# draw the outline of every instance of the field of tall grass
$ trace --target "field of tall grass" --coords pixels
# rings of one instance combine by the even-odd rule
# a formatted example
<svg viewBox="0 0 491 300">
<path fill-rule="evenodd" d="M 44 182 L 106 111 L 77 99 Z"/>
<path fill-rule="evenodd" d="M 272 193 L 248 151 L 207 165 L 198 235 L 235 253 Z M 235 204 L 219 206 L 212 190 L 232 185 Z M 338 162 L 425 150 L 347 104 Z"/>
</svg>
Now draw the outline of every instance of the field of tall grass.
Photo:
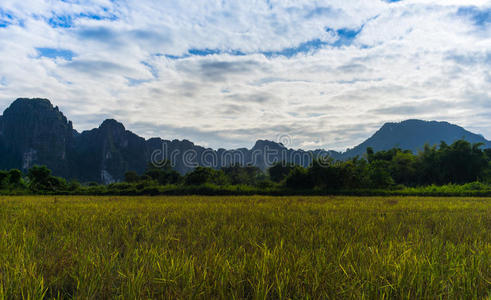
<svg viewBox="0 0 491 300">
<path fill-rule="evenodd" d="M 233 299 L 344 298 L 425 298 L 490 299 L 491 293 L 491 198 L 347 197 L 304 197 L 232 196 L 216 197 L 180 196 L 138 197 L 34 196 L 0 197 L 0 299 L 21 298 L 84 298 L 103 299 L 120 297 L 126 299 L 159 298 Z"/>
</svg>

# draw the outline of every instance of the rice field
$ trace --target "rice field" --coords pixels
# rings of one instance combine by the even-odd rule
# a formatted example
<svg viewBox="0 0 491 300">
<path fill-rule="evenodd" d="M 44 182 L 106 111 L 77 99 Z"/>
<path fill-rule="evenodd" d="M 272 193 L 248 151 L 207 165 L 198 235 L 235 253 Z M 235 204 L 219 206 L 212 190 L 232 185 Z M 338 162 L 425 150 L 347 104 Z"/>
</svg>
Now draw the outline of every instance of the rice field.
<svg viewBox="0 0 491 300">
<path fill-rule="evenodd" d="M 0 197 L 0 299 L 22 298 L 27 299 L 106 299 L 110 298 L 133 299 L 338 299 L 342 298 L 369 299 L 395 298 L 400 299 L 491 299 L 491 198 L 347 197 L 283 197 L 249 196 L 206 197 L 202 196 L 155 197 L 21 196 L 17 197 Z"/>
</svg>

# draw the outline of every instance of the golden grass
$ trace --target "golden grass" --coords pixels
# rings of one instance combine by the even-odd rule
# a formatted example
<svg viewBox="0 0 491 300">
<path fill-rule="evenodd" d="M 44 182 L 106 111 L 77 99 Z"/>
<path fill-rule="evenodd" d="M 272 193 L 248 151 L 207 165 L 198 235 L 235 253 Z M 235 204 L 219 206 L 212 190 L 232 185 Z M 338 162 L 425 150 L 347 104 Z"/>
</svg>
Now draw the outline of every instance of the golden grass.
<svg viewBox="0 0 491 300">
<path fill-rule="evenodd" d="M 317 197 L 268 197 L 264 196 L 222 197 L 152 197 L 24 196 L 20 197 L 0 197 L 0 299 L 21 298 L 119 298 L 130 299 L 153 298 L 243 299 L 334 298 L 431 298 L 479 299 L 491 296 L 491 198 Z"/>
</svg>

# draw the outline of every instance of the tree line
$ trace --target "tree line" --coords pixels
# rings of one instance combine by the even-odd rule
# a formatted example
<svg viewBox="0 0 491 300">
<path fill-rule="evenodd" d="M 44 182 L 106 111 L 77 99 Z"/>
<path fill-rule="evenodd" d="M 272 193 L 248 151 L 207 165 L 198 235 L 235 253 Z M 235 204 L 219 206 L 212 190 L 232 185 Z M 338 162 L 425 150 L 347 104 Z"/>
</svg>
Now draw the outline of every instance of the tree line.
<svg viewBox="0 0 491 300">
<path fill-rule="evenodd" d="M 483 149 L 483 144 L 472 144 L 461 139 L 450 145 L 443 142 L 438 146 L 425 145 L 423 150 L 415 154 L 410 151 L 397 148 L 376 152 L 369 147 L 363 157 L 357 157 L 344 161 L 336 161 L 328 157 L 313 160 L 310 166 L 306 168 L 290 163 L 278 162 L 264 172 L 253 166 L 232 165 L 219 169 L 204 167 L 198 167 L 184 176 L 172 169 L 170 162 L 157 167 L 149 165 L 144 174 L 138 174 L 132 171 L 127 172 L 123 182 L 115 183 L 104 186 L 96 183 L 81 184 L 76 181 L 69 181 L 52 175 L 50 170 L 44 166 L 34 166 L 24 175 L 18 170 L 0 171 L 0 190 L 4 193 L 22 193 L 28 191 L 32 193 L 147 194 L 158 194 L 164 191 L 200 191 L 189 187 L 205 186 L 213 187 L 212 191 L 228 190 L 232 193 L 248 190 L 252 193 L 264 191 L 317 191 L 326 193 L 353 190 L 389 190 L 429 186 L 456 185 L 478 182 L 488 187 L 491 182 L 491 149 Z"/>
</svg>

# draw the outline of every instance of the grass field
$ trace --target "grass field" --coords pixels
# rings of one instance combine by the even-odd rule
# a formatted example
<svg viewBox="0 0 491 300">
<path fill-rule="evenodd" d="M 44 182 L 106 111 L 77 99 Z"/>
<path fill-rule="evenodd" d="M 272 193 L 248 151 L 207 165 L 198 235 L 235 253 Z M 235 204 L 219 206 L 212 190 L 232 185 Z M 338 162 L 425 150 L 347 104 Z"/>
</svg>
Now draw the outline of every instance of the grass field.
<svg viewBox="0 0 491 300">
<path fill-rule="evenodd" d="M 273 197 L 255 196 L 233 197 L 31 197 L 0 197 L 0 299 L 21 298 L 91 298 L 100 299 L 120 297 L 126 299 L 156 298 L 241 299 L 336 298 L 420 298 L 491 299 L 491 198 L 303 197 Z"/>
</svg>

